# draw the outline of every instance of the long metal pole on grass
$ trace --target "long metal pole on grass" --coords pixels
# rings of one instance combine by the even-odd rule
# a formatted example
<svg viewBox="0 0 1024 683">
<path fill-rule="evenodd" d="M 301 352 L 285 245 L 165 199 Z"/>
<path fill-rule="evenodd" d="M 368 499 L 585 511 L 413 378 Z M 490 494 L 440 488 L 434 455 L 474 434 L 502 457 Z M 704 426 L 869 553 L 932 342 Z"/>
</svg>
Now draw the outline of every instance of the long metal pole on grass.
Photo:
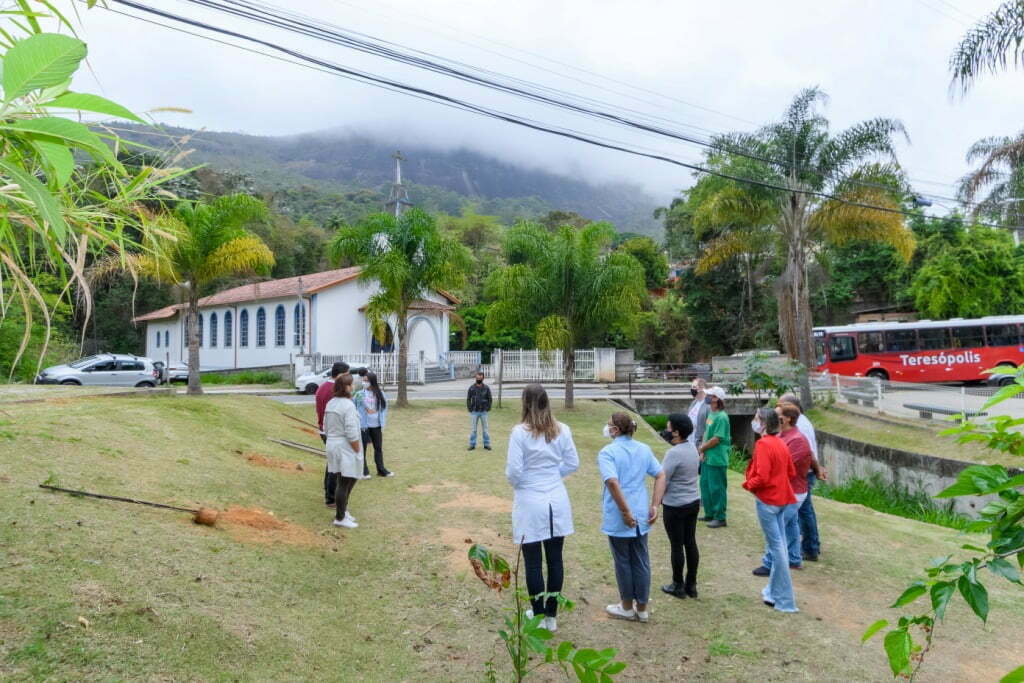
<svg viewBox="0 0 1024 683">
<path fill-rule="evenodd" d="M 44 489 L 100 499 L 132 503 L 137 504 L 160 508 L 176 510 L 196 514 L 200 510 L 175 506 L 123 497 L 113 496 L 63 488 L 39 483 L 39 487 Z"/>
</svg>

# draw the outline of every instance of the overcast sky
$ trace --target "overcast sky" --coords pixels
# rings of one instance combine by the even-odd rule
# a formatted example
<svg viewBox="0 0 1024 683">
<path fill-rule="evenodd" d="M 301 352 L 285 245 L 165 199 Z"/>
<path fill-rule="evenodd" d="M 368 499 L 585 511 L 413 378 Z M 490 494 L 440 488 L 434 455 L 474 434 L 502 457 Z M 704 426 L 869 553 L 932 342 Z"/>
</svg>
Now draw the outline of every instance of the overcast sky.
<svg viewBox="0 0 1024 683">
<path fill-rule="evenodd" d="M 1024 75 L 1017 71 L 983 79 L 966 97 L 950 98 L 947 59 L 970 23 L 998 6 L 996 0 L 810 0 L 697 2 L 685 1 L 519 0 L 515 3 L 453 0 L 388 0 L 380 2 L 337 0 L 273 0 L 273 4 L 382 39 L 617 106 L 670 121 L 672 126 L 699 134 L 752 128 L 778 118 L 798 90 L 816 84 L 831 96 L 826 111 L 836 130 L 869 117 L 886 116 L 901 119 L 909 131 L 911 143 L 901 145 L 900 160 L 919 190 L 952 197 L 956 180 L 967 170 L 963 155 L 971 143 L 984 136 L 1014 134 L 1024 125 Z M 75 88 L 102 93 L 140 112 L 165 106 L 187 107 L 193 114 L 155 113 L 160 123 L 273 136 L 340 127 L 387 136 L 395 142 L 471 147 L 523 164 L 598 180 L 620 179 L 640 183 L 663 202 L 694 181 L 686 169 L 597 149 L 302 68 L 97 9 L 83 12 L 84 34 L 98 82 L 83 74 Z M 526 116 L 689 161 L 700 160 L 700 148 L 533 104 L 339 47 L 206 10 L 183 0 L 141 0 L 145 4 L 272 40 L 325 59 Z"/>
</svg>

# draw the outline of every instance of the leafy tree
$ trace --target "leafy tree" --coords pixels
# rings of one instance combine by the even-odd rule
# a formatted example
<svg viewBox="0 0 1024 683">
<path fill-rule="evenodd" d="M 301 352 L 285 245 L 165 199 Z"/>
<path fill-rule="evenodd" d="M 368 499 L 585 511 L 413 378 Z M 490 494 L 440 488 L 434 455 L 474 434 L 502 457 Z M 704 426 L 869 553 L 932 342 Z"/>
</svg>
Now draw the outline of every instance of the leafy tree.
<svg viewBox="0 0 1024 683">
<path fill-rule="evenodd" d="M 969 163 L 981 162 L 979 166 L 961 180 L 958 194 L 964 202 L 973 202 L 987 187 L 987 193 L 975 206 L 971 214 L 1002 222 L 1015 229 L 1024 229 L 1024 131 L 1013 137 L 1006 136 L 985 138 L 973 144 L 966 155 Z"/>
<path fill-rule="evenodd" d="M 437 221 L 442 230 L 470 250 L 473 262 L 468 274 L 466 285 L 459 293 L 463 301 L 470 306 L 476 303 L 481 299 L 487 274 L 500 265 L 500 247 L 503 229 L 498 217 L 478 214 L 473 207 L 464 207 L 461 216 L 440 216 Z"/>
<path fill-rule="evenodd" d="M 470 266 L 470 256 L 467 249 L 453 240 L 442 235 L 433 216 L 415 207 L 396 218 L 393 214 L 375 213 L 353 227 L 341 227 L 330 244 L 329 251 L 332 260 L 336 263 L 346 259 L 362 267 L 360 281 L 379 284 L 380 290 L 371 297 L 366 309 L 367 318 L 378 340 L 384 338 L 388 316 L 396 316 L 399 347 L 398 388 L 397 406 L 407 406 L 408 328 L 408 313 L 410 305 L 436 289 L 458 289 L 464 283 L 466 272 Z"/>
<path fill-rule="evenodd" d="M 709 175 L 700 180 L 690 194 L 695 203 L 694 225 L 721 233 L 705 250 L 698 268 L 703 273 L 742 253 L 760 254 L 771 248 L 785 265 L 776 284 L 780 335 L 785 351 L 809 368 L 811 364 L 811 314 L 807 272 L 812 253 L 822 243 L 844 244 L 858 239 L 892 243 L 907 260 L 915 247 L 913 237 L 899 213 L 902 190 L 899 171 L 895 163 L 894 139 L 905 134 L 902 124 L 892 119 L 879 118 L 861 122 L 836 135 L 830 133 L 827 119 L 816 111 L 815 105 L 825 100 L 825 94 L 814 87 L 798 93 L 782 120 L 752 133 L 733 133 L 715 139 L 715 149 L 708 152 L 707 166 L 730 176 L 757 179 L 771 186 L 758 186 Z M 803 386 L 804 399 L 810 402 L 809 387 Z M 872 162 L 880 156 L 889 163 Z"/>
<path fill-rule="evenodd" d="M 923 315 L 932 319 L 963 317 L 969 318 L 1016 313 L 1024 308 L 1024 259 L 1008 234 L 999 230 L 976 226 L 969 231 L 962 230 L 952 244 L 943 242 L 936 248 L 925 247 L 929 255 L 913 278 L 910 288 L 918 311 Z"/>
<path fill-rule="evenodd" d="M 33 382 L 36 372 L 36 367 L 16 363 L 16 353 L 27 329 L 30 336 L 24 352 L 43 359 L 41 365 L 49 365 L 67 361 L 78 350 L 71 324 L 71 306 L 62 295 L 65 286 L 59 277 L 49 273 L 39 273 L 32 278 L 33 283 L 40 295 L 49 315 L 50 326 L 43 324 L 43 312 L 35 298 L 31 302 L 31 322 L 27 323 L 23 309 L 12 306 L 0 320 L 0 373 L 16 381 Z"/>
<path fill-rule="evenodd" d="M 226 277 L 270 271 L 274 264 L 274 256 L 262 240 L 245 228 L 252 223 L 267 220 L 267 206 L 260 200 L 242 193 L 215 198 L 208 202 L 180 202 L 172 214 L 164 216 L 164 227 L 173 238 L 163 245 L 163 258 L 157 259 L 147 254 L 133 254 L 98 264 L 93 270 L 93 279 L 104 280 L 124 268 L 134 274 L 140 274 L 181 289 L 187 298 L 187 325 L 189 362 L 188 395 L 201 395 L 199 338 L 198 331 L 199 299 L 213 283 Z"/>
<path fill-rule="evenodd" d="M 669 207 L 661 207 L 655 210 L 653 215 L 655 219 L 663 220 L 664 242 L 669 258 L 675 261 L 696 258 L 699 252 L 694 239 L 693 214 L 693 207 L 689 201 L 689 191 L 685 190 L 680 197 L 674 197 Z"/>
<path fill-rule="evenodd" d="M 631 255 L 640 263 L 644 270 L 645 284 L 648 291 L 665 287 L 669 269 L 668 262 L 664 254 L 652 238 L 639 236 L 628 240 L 622 243 L 618 249 Z"/>
<path fill-rule="evenodd" d="M 613 325 L 633 321 L 646 294 L 642 267 L 631 255 L 621 252 L 606 253 L 616 231 L 609 223 L 592 223 L 580 228 L 564 225 L 553 233 L 540 224 L 520 223 L 506 233 L 504 244 L 505 259 L 510 265 L 495 271 L 488 283 L 488 294 L 495 298 L 487 316 L 487 329 L 491 332 L 523 326 L 534 326 L 537 344 L 542 349 L 563 350 L 566 407 L 573 408 L 575 349 L 602 335 Z"/>
<path fill-rule="evenodd" d="M 984 72 L 995 73 L 1004 69 L 1009 65 L 1017 68 L 1024 67 L 1024 50 L 1020 49 L 1024 41 L 1024 3 L 1020 0 L 1009 0 L 972 27 L 962 39 L 950 59 L 949 66 L 953 78 L 952 85 L 957 86 L 965 93 Z"/>
<path fill-rule="evenodd" d="M 157 185 L 173 180 L 175 173 L 155 173 L 148 167 L 132 176 L 117 158 L 108 143 L 121 143 L 115 136 L 97 133 L 78 121 L 58 115 L 57 111 L 90 112 L 143 123 L 134 113 L 105 98 L 69 90 L 74 75 L 87 53 L 86 44 L 74 36 L 43 31 L 40 21 L 52 20 L 74 32 L 73 25 L 48 2 L 31 7 L 27 0 L 19 0 L 4 12 L 9 27 L 0 29 L 3 69 L 0 126 L 0 200 L 7 208 L 0 217 L 0 321 L 18 315 L 21 335 L 7 367 L 11 377 L 39 328 L 50 331 L 57 304 L 67 303 L 74 284 L 85 304 L 86 318 L 91 313 L 92 295 L 83 271 L 91 255 L 122 251 L 131 247 L 150 248 L 154 234 L 146 216 L 137 210 L 141 203 L 153 196 Z M 48 302 L 35 277 L 46 272 L 55 276 L 61 284 L 57 299 Z M 48 332 L 38 347 L 38 368 L 46 356 Z"/>
<path fill-rule="evenodd" d="M 174 303 L 174 298 L 165 285 L 146 279 L 136 281 L 127 273 L 120 272 L 94 285 L 94 313 L 88 322 L 81 321 L 81 333 L 85 339 L 85 345 L 88 352 L 108 351 L 141 354 L 145 354 L 145 327 L 134 323 L 133 318 L 143 312 L 155 310 Z"/>
<path fill-rule="evenodd" d="M 283 278 L 297 276 L 325 270 L 327 263 L 324 255 L 329 237 L 325 231 L 306 218 L 295 221 L 290 217 L 278 214 L 270 214 L 266 220 L 253 222 L 250 227 L 251 231 L 263 240 L 274 255 L 275 262 L 271 275 L 275 278 Z"/>
<path fill-rule="evenodd" d="M 555 232 L 565 226 L 580 228 L 584 227 L 592 222 L 592 221 L 573 211 L 553 210 L 537 220 L 537 222 L 550 232 Z"/>
<path fill-rule="evenodd" d="M 497 348 L 505 349 L 516 348 L 535 348 L 533 330 L 527 327 L 512 327 L 504 328 L 494 333 L 487 332 L 486 319 L 491 304 L 480 303 L 459 309 L 459 314 L 464 322 L 466 334 L 466 348 L 470 350 L 481 351 L 486 363 L 491 351 Z M 455 344 L 459 342 L 459 331 L 453 330 L 451 336 L 451 343 Z"/>
<path fill-rule="evenodd" d="M 681 363 L 695 357 L 692 323 L 686 302 L 677 292 L 670 292 L 665 296 L 653 300 L 652 310 L 642 313 L 638 322 L 638 331 L 636 343 L 636 350 L 642 359 L 655 363 Z"/>
</svg>

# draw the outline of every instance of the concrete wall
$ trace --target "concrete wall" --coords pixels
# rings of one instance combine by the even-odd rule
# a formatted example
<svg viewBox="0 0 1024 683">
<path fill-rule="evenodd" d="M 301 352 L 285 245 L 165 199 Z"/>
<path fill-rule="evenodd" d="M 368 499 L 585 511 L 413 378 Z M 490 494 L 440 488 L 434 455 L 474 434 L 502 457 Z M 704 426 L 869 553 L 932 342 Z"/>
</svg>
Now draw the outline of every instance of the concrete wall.
<svg viewBox="0 0 1024 683">
<path fill-rule="evenodd" d="M 923 490 L 932 496 L 954 483 L 959 473 L 971 463 L 904 451 L 866 443 L 818 430 L 816 433 L 821 456 L 833 483 L 841 484 L 854 479 L 866 479 L 877 473 L 886 482 L 896 483 L 912 491 Z M 973 516 L 989 501 L 996 496 L 982 497 L 960 497 L 953 499 L 956 512 Z M 1020 470 L 1010 470 L 1012 475 L 1020 474 Z"/>
<path fill-rule="evenodd" d="M 595 348 L 594 351 L 594 380 L 600 382 L 616 382 L 617 351 L 613 348 Z"/>
<path fill-rule="evenodd" d="M 635 349 L 619 349 L 615 351 L 615 382 L 626 382 L 629 378 L 629 373 L 633 371 L 636 363 L 635 358 Z"/>
</svg>

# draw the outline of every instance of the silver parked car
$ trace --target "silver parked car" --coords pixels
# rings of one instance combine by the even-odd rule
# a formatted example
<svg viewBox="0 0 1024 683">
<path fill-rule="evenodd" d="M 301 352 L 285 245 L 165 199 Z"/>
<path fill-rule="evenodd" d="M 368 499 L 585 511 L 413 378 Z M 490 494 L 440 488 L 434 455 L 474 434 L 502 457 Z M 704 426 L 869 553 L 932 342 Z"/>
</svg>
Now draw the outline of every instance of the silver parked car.
<svg viewBox="0 0 1024 683">
<path fill-rule="evenodd" d="M 101 353 L 83 358 L 70 363 L 48 367 L 37 376 L 35 383 L 42 384 L 111 386 L 146 387 L 156 387 L 161 381 L 161 371 L 151 359 L 128 354 Z"/>
</svg>

